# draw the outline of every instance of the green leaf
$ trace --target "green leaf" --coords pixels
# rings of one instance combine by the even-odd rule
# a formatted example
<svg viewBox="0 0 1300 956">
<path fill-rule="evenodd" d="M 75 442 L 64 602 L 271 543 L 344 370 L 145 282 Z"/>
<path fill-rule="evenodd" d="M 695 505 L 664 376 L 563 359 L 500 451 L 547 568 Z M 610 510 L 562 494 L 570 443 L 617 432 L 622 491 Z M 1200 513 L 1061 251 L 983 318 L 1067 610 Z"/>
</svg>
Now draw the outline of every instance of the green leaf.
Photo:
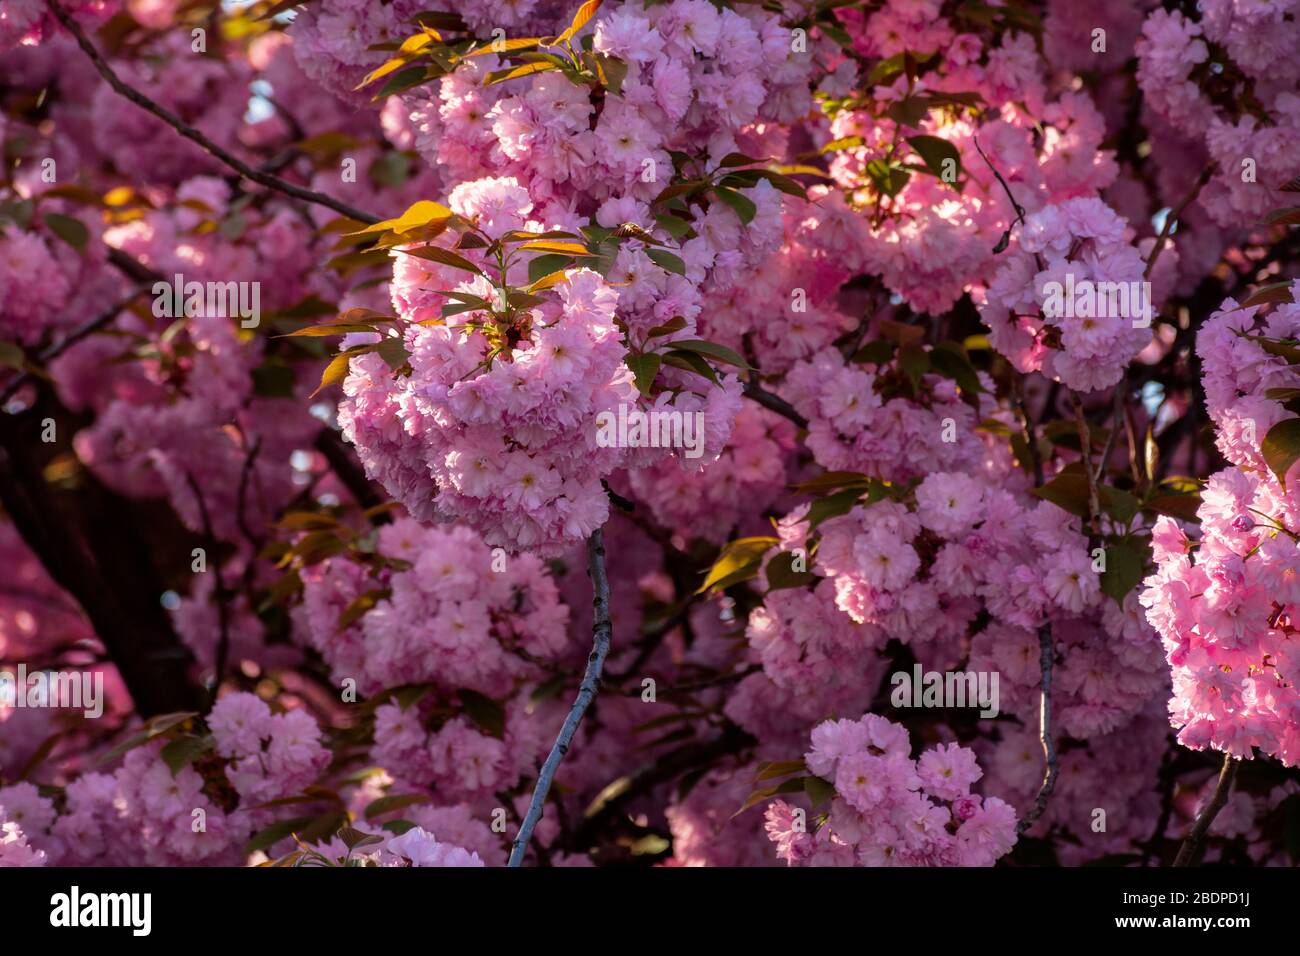
<svg viewBox="0 0 1300 956">
<path fill-rule="evenodd" d="M 1064 470 L 1041 487 L 1032 489 L 1031 494 L 1048 501 L 1081 518 L 1088 517 L 1090 491 L 1087 476 L 1078 470 Z M 1098 503 L 1102 510 L 1120 522 L 1127 525 L 1141 508 L 1140 501 L 1129 492 L 1106 485 L 1099 485 L 1098 490 Z"/>
<path fill-rule="evenodd" d="M 649 258 L 666 271 L 683 276 L 686 276 L 686 266 L 682 259 L 676 255 L 660 249 L 646 249 L 645 253 Z"/>
<path fill-rule="evenodd" d="M 827 143 L 821 148 L 820 152 L 824 154 L 862 147 L 865 145 L 864 137 L 858 135 L 840 138 Z"/>
<path fill-rule="evenodd" d="M 926 167 L 937 177 L 951 185 L 956 185 L 956 177 L 960 174 L 961 168 L 960 154 L 956 147 L 949 141 L 936 136 L 926 135 L 917 135 L 906 138 L 908 142 L 922 159 Z M 949 162 L 953 176 L 953 180 L 944 180 L 945 170 L 945 161 Z"/>
<path fill-rule="evenodd" d="M 806 786 L 805 782 L 806 778 L 793 778 L 774 786 L 757 790 L 752 792 L 738 811 L 732 817 L 738 816 L 750 808 L 775 796 L 788 793 L 804 792 Z"/>
<path fill-rule="evenodd" d="M 931 365 L 931 355 L 918 345 L 908 344 L 901 348 L 898 355 L 899 365 L 907 375 L 914 389 L 919 388 L 923 377 L 930 369 Z"/>
<path fill-rule="evenodd" d="M 701 354 L 733 366 L 747 370 L 751 368 L 742 356 L 730 349 L 719 344 L 703 340 L 679 340 L 671 343 L 673 348 Z"/>
<path fill-rule="evenodd" d="M 976 370 L 970 361 L 964 348 L 958 343 L 946 341 L 938 344 L 930 353 L 930 359 L 934 368 L 938 373 L 954 380 L 961 391 L 964 399 L 974 406 L 978 405 L 978 394 L 985 391 L 979 380 Z"/>
<path fill-rule="evenodd" d="M 866 165 L 866 172 L 882 194 L 892 197 L 896 196 L 905 186 L 910 179 L 910 173 L 899 166 L 889 164 L 879 159 L 873 159 Z"/>
<path fill-rule="evenodd" d="M 391 597 L 391 588 L 369 590 L 359 595 L 351 601 L 340 615 L 336 627 L 336 632 L 341 632 L 359 619 L 382 600 Z"/>
<path fill-rule="evenodd" d="M 345 826 L 339 829 L 337 836 L 349 850 L 380 844 L 384 842 L 385 838 L 376 834 L 366 833 L 350 826 Z"/>
<path fill-rule="evenodd" d="M 531 702 L 537 702 L 555 697 L 567 685 L 567 678 L 563 675 L 559 675 L 539 684 L 532 692 L 529 698 Z"/>
<path fill-rule="evenodd" d="M 864 85 L 870 87 L 888 81 L 902 73 L 904 66 L 904 53 L 900 52 L 877 62 L 867 75 Z"/>
<path fill-rule="evenodd" d="M 624 360 L 624 364 L 633 372 L 637 388 L 643 396 L 648 396 L 651 388 L 663 361 L 663 356 L 657 353 L 651 352 L 638 355 L 628 354 Z"/>
<path fill-rule="evenodd" d="M 794 484 L 793 489 L 800 492 L 812 494 L 818 494 L 844 488 L 865 488 L 870 486 L 873 480 L 868 476 L 860 472 L 844 471 L 829 471 L 808 480 Z"/>
<path fill-rule="evenodd" d="M 8 366 L 20 370 L 26 369 L 26 357 L 22 348 L 16 344 L 0 340 L 0 365 Z"/>
<path fill-rule="evenodd" d="M 828 519 L 849 513 L 862 497 L 862 492 L 858 489 L 851 489 L 815 500 L 811 505 L 808 512 L 810 530 L 814 529 Z"/>
<path fill-rule="evenodd" d="M 531 259 L 528 264 L 528 275 L 530 283 L 536 283 L 540 280 L 554 273 L 559 272 L 571 265 L 572 257 L 567 255 L 547 254 Z"/>
<path fill-rule="evenodd" d="M 211 736 L 200 737 L 192 735 L 183 735 L 168 742 L 160 751 L 160 756 L 174 777 L 181 769 L 188 766 L 213 747 L 214 742 Z"/>
<path fill-rule="evenodd" d="M 1265 222 L 1272 225 L 1300 225 L 1300 207 L 1289 207 L 1271 211 L 1265 218 Z"/>
<path fill-rule="evenodd" d="M 1281 484 L 1285 485 L 1285 477 L 1287 472 L 1300 456 L 1300 418 L 1290 418 L 1277 423 L 1270 428 L 1261 445 L 1261 451 L 1267 463 Z"/>
<path fill-rule="evenodd" d="M 586 0 L 578 9 L 567 29 L 554 40 L 550 45 L 556 45 L 563 44 L 572 39 L 594 16 L 601 3 L 601 0 Z"/>
<path fill-rule="evenodd" d="M 1050 502 L 1076 516 L 1086 518 L 1089 510 L 1089 488 L 1086 476 L 1076 472 L 1064 471 L 1054 477 L 1044 485 L 1030 490 L 1031 494 Z"/>
<path fill-rule="evenodd" d="M 803 779 L 805 792 L 809 795 L 814 808 L 833 799 L 836 792 L 832 784 L 818 776 L 810 775 Z"/>
<path fill-rule="evenodd" d="M 1192 522 L 1198 522 L 1199 518 L 1197 513 L 1201 503 L 1200 494 L 1161 494 L 1153 496 L 1147 500 L 1143 507 L 1147 510 Z"/>
<path fill-rule="evenodd" d="M 423 66 L 415 66 L 403 70 L 391 76 L 375 95 L 373 99 L 381 99 L 412 88 L 421 84 L 430 78 L 430 70 Z"/>
<path fill-rule="evenodd" d="M 541 72 L 558 69 L 557 65 L 552 62 L 539 60 L 514 67 L 494 71 L 488 74 L 484 85 L 488 86 Z"/>
<path fill-rule="evenodd" d="M 679 242 L 689 234 L 692 228 L 691 223 L 675 215 L 665 213 L 656 217 L 656 221 L 661 228 Z"/>
<path fill-rule="evenodd" d="M 791 760 L 761 763 L 754 778 L 755 783 L 798 773 L 807 774 L 807 768 L 803 758 Z"/>
<path fill-rule="evenodd" d="M 456 253 L 438 246 L 424 246 L 397 250 L 401 253 L 415 257 L 435 262 L 478 275 L 483 274 L 481 269 L 472 262 Z"/>
<path fill-rule="evenodd" d="M 700 594 L 714 587 L 726 587 L 755 576 L 764 555 L 780 541 L 774 537 L 748 537 L 734 540 L 725 545 L 707 575 L 704 582 L 695 593 Z"/>
<path fill-rule="evenodd" d="M 424 794 L 412 793 L 411 794 L 387 795 L 371 801 L 364 809 L 364 818 L 368 820 L 410 806 L 432 802 L 432 797 Z"/>
<path fill-rule="evenodd" d="M 817 575 L 807 571 L 794 571 L 793 566 L 795 556 L 792 552 L 780 551 L 768 563 L 766 569 L 768 592 L 792 588 L 806 587 L 818 580 Z M 806 554 L 803 559 L 806 566 L 807 560 Z"/>
<path fill-rule="evenodd" d="M 478 692 L 462 688 L 458 693 L 466 714 L 482 729 L 491 736 L 500 739 L 504 737 L 505 723 L 505 711 L 501 704 Z"/>
<path fill-rule="evenodd" d="M 928 114 L 931 105 L 928 99 L 917 96 L 908 96 L 903 99 L 893 102 L 885 112 L 888 117 L 903 126 L 918 127 L 924 120 Z"/>
<path fill-rule="evenodd" d="M 654 338 L 669 335 L 686 327 L 688 322 L 680 315 L 674 317 L 667 322 L 651 328 L 647 333 L 647 338 Z"/>
<path fill-rule="evenodd" d="M 243 852 L 245 856 L 249 855 L 259 850 L 264 850 L 302 830 L 317 818 L 312 816 L 286 819 L 272 824 L 254 834 L 245 846 Z"/>
<path fill-rule="evenodd" d="M 714 191 L 717 197 L 736 212 L 742 223 L 747 225 L 753 220 L 757 212 L 757 208 L 754 202 L 739 192 L 728 187 L 718 186 Z"/>
<path fill-rule="evenodd" d="M 692 352 L 680 350 L 671 350 L 663 355 L 663 364 L 693 372 L 702 376 L 715 385 L 720 386 L 720 382 L 713 368 L 698 354 Z"/>
<path fill-rule="evenodd" d="M 198 716 L 198 712 L 179 712 L 171 714 L 160 715 L 147 721 L 142 729 L 108 751 L 96 760 L 93 766 L 97 768 L 106 765 L 127 752 L 166 734 L 191 719 Z"/>
<path fill-rule="evenodd" d="M 89 229 L 77 218 L 53 212 L 47 212 L 44 217 L 46 225 L 61 239 L 79 252 L 84 252 L 89 238 Z"/>
<path fill-rule="evenodd" d="M 1267 304 L 1283 304 L 1292 303 L 1293 299 L 1290 290 L 1291 281 L 1285 281 L 1265 285 L 1258 288 L 1239 306 L 1244 308 Z"/>
<path fill-rule="evenodd" d="M 1144 575 L 1145 549 L 1140 550 L 1130 540 L 1105 548 L 1106 569 L 1101 576 L 1101 590 L 1122 606 L 1126 596 L 1142 579 Z"/>
<path fill-rule="evenodd" d="M 851 359 L 852 363 L 883 365 L 887 363 L 893 358 L 897 344 L 886 339 L 877 339 L 865 345 L 852 355 Z"/>
</svg>

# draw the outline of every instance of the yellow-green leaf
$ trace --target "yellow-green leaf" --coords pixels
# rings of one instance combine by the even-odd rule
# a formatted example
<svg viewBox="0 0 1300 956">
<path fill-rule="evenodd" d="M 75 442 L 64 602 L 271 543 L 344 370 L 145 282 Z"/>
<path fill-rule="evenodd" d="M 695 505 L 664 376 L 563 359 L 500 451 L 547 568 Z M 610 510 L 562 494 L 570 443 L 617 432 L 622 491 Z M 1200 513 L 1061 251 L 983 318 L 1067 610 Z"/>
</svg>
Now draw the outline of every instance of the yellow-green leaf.
<svg viewBox="0 0 1300 956">
<path fill-rule="evenodd" d="M 697 594 L 723 583 L 736 583 L 756 574 L 763 557 L 770 549 L 779 543 L 779 539 L 772 537 L 749 537 L 734 540 L 725 545 L 697 592 Z"/>
</svg>

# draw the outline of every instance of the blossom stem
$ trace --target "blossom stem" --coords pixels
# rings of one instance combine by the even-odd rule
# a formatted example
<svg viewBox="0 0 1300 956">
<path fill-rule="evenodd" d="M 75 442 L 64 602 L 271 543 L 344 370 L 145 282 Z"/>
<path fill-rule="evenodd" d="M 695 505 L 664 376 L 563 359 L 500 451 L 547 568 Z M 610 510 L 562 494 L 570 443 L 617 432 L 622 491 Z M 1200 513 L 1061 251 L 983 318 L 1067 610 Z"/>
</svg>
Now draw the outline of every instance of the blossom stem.
<svg viewBox="0 0 1300 956">
<path fill-rule="evenodd" d="M 271 174 L 254 168 L 241 160 L 171 112 L 122 80 L 101 55 L 72 17 L 54 0 L 48 0 L 48 4 L 55 17 L 69 31 L 101 76 L 115 92 L 156 117 L 193 142 L 214 158 L 228 166 L 247 179 L 300 200 L 324 206 L 352 219 L 369 224 L 379 222 L 378 218 L 322 193 L 296 185 Z"/>
<path fill-rule="evenodd" d="M 542 814 L 546 798 L 559 765 L 567 753 L 582 717 L 596 695 L 604 663 L 612 638 L 612 628 L 609 605 L 609 587 L 605 567 L 605 554 L 602 529 L 594 530 L 588 540 L 588 571 L 593 587 L 593 646 L 578 693 L 565 719 L 555 743 L 541 769 L 524 819 L 513 843 L 508 866 L 519 867 L 533 832 Z"/>
<path fill-rule="evenodd" d="M 1240 761 L 1230 754 L 1225 754 L 1223 763 L 1213 795 L 1209 802 L 1200 812 L 1183 842 L 1173 864 L 1174 867 L 1187 867 L 1197 865 L 1203 848 L 1202 844 L 1210 827 L 1220 811 L 1226 804 Z"/>
</svg>

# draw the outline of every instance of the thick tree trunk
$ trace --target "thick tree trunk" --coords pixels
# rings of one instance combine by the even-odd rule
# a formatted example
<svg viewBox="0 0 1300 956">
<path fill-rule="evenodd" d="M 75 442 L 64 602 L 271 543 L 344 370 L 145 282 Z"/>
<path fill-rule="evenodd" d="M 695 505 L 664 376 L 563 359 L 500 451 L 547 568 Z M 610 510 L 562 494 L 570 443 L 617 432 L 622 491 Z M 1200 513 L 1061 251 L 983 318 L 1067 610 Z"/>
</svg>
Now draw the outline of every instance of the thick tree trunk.
<svg viewBox="0 0 1300 956">
<path fill-rule="evenodd" d="M 46 467 L 62 454 L 71 454 L 71 439 L 79 424 L 45 385 L 40 386 L 34 406 L 16 415 L 0 414 L 0 504 L 51 577 L 78 601 L 124 680 L 141 716 L 201 708 L 204 697 L 190 675 L 193 658 L 175 633 L 159 599 L 165 589 L 152 562 L 136 504 L 117 495 L 84 470 L 77 474 L 73 491 L 59 491 L 45 476 Z M 54 421 L 55 442 L 41 440 L 46 420 Z"/>
</svg>

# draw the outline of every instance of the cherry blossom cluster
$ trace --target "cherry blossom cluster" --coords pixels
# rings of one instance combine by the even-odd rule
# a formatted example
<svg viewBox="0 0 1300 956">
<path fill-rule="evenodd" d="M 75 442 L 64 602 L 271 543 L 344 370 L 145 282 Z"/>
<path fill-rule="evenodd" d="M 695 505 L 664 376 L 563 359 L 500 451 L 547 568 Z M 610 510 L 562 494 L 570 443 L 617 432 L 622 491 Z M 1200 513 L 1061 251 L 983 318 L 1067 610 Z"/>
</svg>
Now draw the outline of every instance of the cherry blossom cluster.
<svg viewBox="0 0 1300 956">
<path fill-rule="evenodd" d="M 1240 309 L 1231 299 L 1206 322 L 1197 344 L 1203 358 L 1207 406 L 1219 430 L 1219 448 L 1237 467 L 1224 469 L 1207 480 L 1197 513 L 1200 535 L 1193 541 L 1174 519 L 1162 516 L 1152 533 L 1156 573 L 1148 578 L 1141 598 L 1150 621 L 1160 632 L 1174 680 L 1169 713 L 1183 745 L 1196 749 L 1210 747 L 1244 758 L 1256 747 L 1293 767 L 1300 759 L 1300 741 L 1294 717 L 1300 704 L 1294 678 L 1297 668 L 1293 620 L 1297 610 L 1298 514 L 1292 491 L 1272 472 L 1261 447 L 1270 428 L 1293 413 L 1268 396 L 1270 388 L 1294 388 L 1300 377 L 1284 358 L 1265 351 L 1260 342 L 1295 336 L 1300 309 L 1292 303 L 1276 309 L 1260 327 L 1253 308 Z"/>
<path fill-rule="evenodd" d="M 1097 198 L 1079 198 L 1046 207 L 1029 215 L 1019 233 L 1017 250 L 994 274 L 981 306 L 981 316 L 989 327 L 991 344 L 1022 372 L 1038 371 L 1083 393 L 1116 385 L 1127 365 L 1151 340 L 1151 318 L 1158 308 L 1146 279 L 1145 257 L 1131 242 L 1124 220 Z M 1126 297 L 1098 297 L 1097 292 L 1112 286 L 1126 290 Z"/>
<path fill-rule="evenodd" d="M 939 744 L 913 759 L 907 729 L 871 713 L 860 720 L 829 720 L 814 727 L 805 760 L 810 773 L 833 786 L 834 794 L 826 822 L 810 832 L 806 812 L 782 800 L 773 801 L 766 813 L 766 831 L 777 848 L 777 855 L 790 865 L 837 866 L 989 866 L 1009 851 L 1016 841 L 1016 812 L 999 797 L 979 797 L 969 789 L 983 775 L 973 751 L 955 744 Z"/>
</svg>

